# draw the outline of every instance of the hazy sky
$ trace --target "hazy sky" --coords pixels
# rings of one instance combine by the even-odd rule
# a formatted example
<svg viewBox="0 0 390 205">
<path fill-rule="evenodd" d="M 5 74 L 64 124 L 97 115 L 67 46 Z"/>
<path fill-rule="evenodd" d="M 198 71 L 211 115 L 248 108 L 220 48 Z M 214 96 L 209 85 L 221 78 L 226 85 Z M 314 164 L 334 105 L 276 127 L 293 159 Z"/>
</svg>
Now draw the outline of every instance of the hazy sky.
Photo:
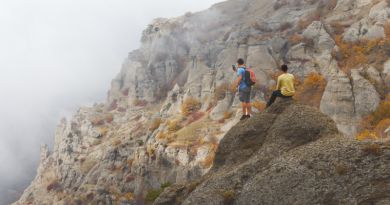
<svg viewBox="0 0 390 205">
<path fill-rule="evenodd" d="M 197 11 L 207 8 L 211 5 L 222 0 L 144 0 L 140 1 L 132 0 L 0 0 L 0 156 L 0 205 L 6 189 L 11 189 L 12 185 L 29 181 L 39 158 L 39 145 L 43 143 L 52 144 L 54 137 L 55 127 L 59 120 L 60 116 L 67 115 L 81 105 L 104 101 L 112 79 L 119 72 L 121 64 L 128 52 L 138 47 L 142 31 L 153 18 L 160 17 L 172 17 L 181 15 L 188 11 Z"/>
</svg>

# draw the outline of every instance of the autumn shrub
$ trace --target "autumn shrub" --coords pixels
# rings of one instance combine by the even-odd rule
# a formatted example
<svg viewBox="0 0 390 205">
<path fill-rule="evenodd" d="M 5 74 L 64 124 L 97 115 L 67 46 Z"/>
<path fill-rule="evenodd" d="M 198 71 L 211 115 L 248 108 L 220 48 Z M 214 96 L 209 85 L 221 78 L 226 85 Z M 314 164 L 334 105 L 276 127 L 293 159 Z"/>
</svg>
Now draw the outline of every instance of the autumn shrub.
<svg viewBox="0 0 390 205">
<path fill-rule="evenodd" d="M 292 45 L 295 45 L 301 43 L 303 40 L 303 36 L 298 34 L 293 34 L 295 35 L 290 36 L 289 41 Z"/>
<path fill-rule="evenodd" d="M 102 127 L 100 128 L 99 129 L 99 135 L 102 137 L 106 136 L 109 130 L 107 127 Z"/>
<path fill-rule="evenodd" d="M 189 115 L 186 125 L 187 123 L 187 125 L 195 122 L 201 119 L 205 114 L 206 113 L 202 112 L 196 111 L 198 112 L 195 112 L 190 115 Z"/>
<path fill-rule="evenodd" d="M 384 138 L 386 137 L 386 133 L 385 132 L 390 126 L 390 118 L 389 118 L 381 120 L 377 125 L 376 124 L 375 131 L 376 133 L 379 138 Z"/>
<path fill-rule="evenodd" d="M 226 120 L 231 118 L 233 114 L 233 112 L 225 111 L 223 115 L 223 119 Z"/>
<path fill-rule="evenodd" d="M 333 21 L 335 22 L 331 22 L 330 25 L 331 26 L 333 31 L 333 35 L 342 35 L 344 33 L 345 27 L 345 26 L 338 21 Z"/>
<path fill-rule="evenodd" d="M 58 192 L 62 190 L 62 187 L 60 183 L 56 180 L 55 180 L 49 184 L 46 188 L 48 192 L 55 191 L 53 192 Z"/>
<path fill-rule="evenodd" d="M 201 104 L 200 101 L 195 98 L 191 97 L 186 98 L 181 106 L 181 111 L 184 116 L 188 116 L 193 113 L 197 111 L 201 108 Z"/>
<path fill-rule="evenodd" d="M 377 140 L 378 138 L 377 134 L 374 132 L 370 130 L 365 130 L 361 132 L 357 135 L 356 139 L 360 141 L 367 140 Z"/>
<path fill-rule="evenodd" d="M 149 103 L 145 100 L 136 98 L 136 99 L 133 100 L 133 105 L 137 107 L 144 107 Z"/>
<path fill-rule="evenodd" d="M 105 122 L 105 118 L 102 116 L 93 116 L 95 117 L 91 117 L 90 120 L 91 124 L 94 126 L 100 126 L 104 124 Z"/>
<path fill-rule="evenodd" d="M 105 116 L 105 120 L 107 123 L 111 123 L 112 122 L 114 118 L 113 114 L 108 114 Z"/>
<path fill-rule="evenodd" d="M 297 89 L 294 98 L 295 99 L 304 104 L 315 107 L 319 108 L 322 96 L 324 92 L 326 86 L 326 82 L 325 78 L 321 75 L 317 73 L 311 73 L 305 78 L 304 83 L 297 87 Z"/>
<path fill-rule="evenodd" d="M 167 123 L 167 127 L 169 132 L 174 132 L 178 131 L 181 127 L 178 120 L 168 120 Z"/>
<path fill-rule="evenodd" d="M 255 100 L 257 101 L 255 101 L 252 103 L 252 107 L 254 107 L 256 109 L 261 112 L 264 111 L 266 107 L 266 103 L 259 101 Z"/>
<path fill-rule="evenodd" d="M 284 31 L 288 29 L 292 28 L 293 25 L 289 22 L 285 22 L 281 24 L 279 29 L 280 31 Z"/>
<path fill-rule="evenodd" d="M 161 118 L 155 118 L 152 122 L 149 127 L 149 131 L 153 132 L 154 131 L 160 127 L 161 122 Z"/>
</svg>

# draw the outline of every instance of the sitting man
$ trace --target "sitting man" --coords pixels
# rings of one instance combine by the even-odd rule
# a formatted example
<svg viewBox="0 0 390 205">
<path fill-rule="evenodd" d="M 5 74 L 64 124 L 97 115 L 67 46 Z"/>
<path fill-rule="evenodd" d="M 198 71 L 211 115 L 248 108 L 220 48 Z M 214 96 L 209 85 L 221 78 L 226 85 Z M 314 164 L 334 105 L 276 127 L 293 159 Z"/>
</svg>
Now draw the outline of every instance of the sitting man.
<svg viewBox="0 0 390 205">
<path fill-rule="evenodd" d="M 277 86 L 276 91 L 273 92 L 271 97 L 270 98 L 268 104 L 267 102 L 267 107 L 268 107 L 273 104 L 277 97 L 287 98 L 291 98 L 295 93 L 294 82 L 294 76 L 291 74 L 287 73 L 288 69 L 287 65 L 283 65 L 282 64 L 281 69 L 284 72 L 278 78 L 277 82 Z"/>
</svg>

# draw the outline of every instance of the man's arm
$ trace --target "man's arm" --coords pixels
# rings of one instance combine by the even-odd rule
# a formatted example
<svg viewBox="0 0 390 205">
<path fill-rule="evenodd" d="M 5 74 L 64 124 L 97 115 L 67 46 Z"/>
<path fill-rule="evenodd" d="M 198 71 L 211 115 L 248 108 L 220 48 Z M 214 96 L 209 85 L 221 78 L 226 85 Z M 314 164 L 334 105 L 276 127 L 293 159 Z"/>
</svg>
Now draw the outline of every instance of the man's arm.
<svg viewBox="0 0 390 205">
<path fill-rule="evenodd" d="M 277 80 L 277 83 L 276 90 L 280 90 L 280 75 Z"/>
<path fill-rule="evenodd" d="M 240 75 L 237 79 L 232 85 L 231 89 L 232 91 L 236 91 L 238 86 L 239 86 L 240 82 L 241 82 L 242 76 Z"/>
</svg>

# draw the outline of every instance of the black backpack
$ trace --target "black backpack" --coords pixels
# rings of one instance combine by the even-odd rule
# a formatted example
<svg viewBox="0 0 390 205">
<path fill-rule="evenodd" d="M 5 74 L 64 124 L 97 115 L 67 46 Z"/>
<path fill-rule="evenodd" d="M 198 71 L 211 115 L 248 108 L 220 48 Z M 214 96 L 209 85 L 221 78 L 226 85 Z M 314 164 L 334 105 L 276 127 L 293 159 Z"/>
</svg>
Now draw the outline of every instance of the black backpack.
<svg viewBox="0 0 390 205">
<path fill-rule="evenodd" d="M 245 67 L 245 71 L 244 75 L 245 75 L 244 77 L 245 81 L 244 81 L 248 87 L 249 87 L 253 86 L 256 82 L 255 77 L 255 75 L 253 71 L 250 67 L 246 68 Z"/>
</svg>

